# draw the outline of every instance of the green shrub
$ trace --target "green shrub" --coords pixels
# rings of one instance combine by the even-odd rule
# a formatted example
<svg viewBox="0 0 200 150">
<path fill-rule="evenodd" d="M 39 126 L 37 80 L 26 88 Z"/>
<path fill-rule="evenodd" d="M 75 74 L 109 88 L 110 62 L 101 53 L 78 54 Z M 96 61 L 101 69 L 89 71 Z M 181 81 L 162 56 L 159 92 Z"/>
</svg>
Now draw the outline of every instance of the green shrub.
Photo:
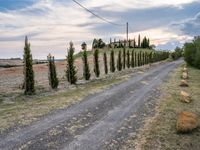
<svg viewBox="0 0 200 150">
<path fill-rule="evenodd" d="M 200 37 L 195 38 L 191 43 L 185 43 L 184 46 L 184 58 L 187 63 L 188 64 L 195 67 L 200 69 Z"/>
</svg>

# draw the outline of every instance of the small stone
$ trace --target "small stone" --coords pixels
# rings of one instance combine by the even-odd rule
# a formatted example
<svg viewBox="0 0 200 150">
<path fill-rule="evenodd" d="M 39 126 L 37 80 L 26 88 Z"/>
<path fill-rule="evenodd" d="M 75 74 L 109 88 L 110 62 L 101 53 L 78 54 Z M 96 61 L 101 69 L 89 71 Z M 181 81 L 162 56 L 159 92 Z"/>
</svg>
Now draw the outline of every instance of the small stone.
<svg viewBox="0 0 200 150">
<path fill-rule="evenodd" d="M 182 78 L 184 79 L 188 79 L 189 77 L 188 78 L 188 73 L 184 72 L 183 71 Z"/>
<path fill-rule="evenodd" d="M 187 92 L 183 91 L 181 91 L 180 96 L 180 100 L 183 102 L 187 103 L 191 102 L 191 97 Z"/>
<path fill-rule="evenodd" d="M 180 86 L 184 87 L 188 87 L 189 86 L 187 80 L 181 80 Z"/>
</svg>

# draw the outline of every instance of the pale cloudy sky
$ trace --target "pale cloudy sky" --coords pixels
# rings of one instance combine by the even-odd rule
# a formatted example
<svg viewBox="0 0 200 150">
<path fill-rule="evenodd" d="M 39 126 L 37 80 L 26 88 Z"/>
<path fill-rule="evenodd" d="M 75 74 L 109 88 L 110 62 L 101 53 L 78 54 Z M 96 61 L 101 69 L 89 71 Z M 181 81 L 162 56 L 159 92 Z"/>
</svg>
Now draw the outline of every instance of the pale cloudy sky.
<svg viewBox="0 0 200 150">
<path fill-rule="evenodd" d="M 34 58 L 45 58 L 50 51 L 57 58 L 64 58 L 67 51 L 68 43 L 72 40 L 76 46 L 76 51 L 80 51 L 80 44 L 85 41 L 90 46 L 93 38 L 101 38 L 105 41 L 109 41 L 110 37 L 115 38 L 113 37 L 124 39 L 125 37 L 125 27 L 121 26 L 115 26 L 106 23 L 90 14 L 72 1 L 73 0 L 0 0 L 0 58 L 21 57 L 23 56 L 24 39 L 25 35 L 28 35 L 31 46 L 32 53 Z M 186 41 L 191 40 L 193 36 L 200 35 L 200 0 L 130 0 L 76 0 L 97 14 L 117 24 L 124 24 L 129 21 L 130 27 L 130 38 L 137 37 L 139 33 L 143 36 L 147 36 L 151 39 L 152 43 L 156 45 L 158 49 L 174 49 L 177 45 L 181 45 Z"/>
</svg>

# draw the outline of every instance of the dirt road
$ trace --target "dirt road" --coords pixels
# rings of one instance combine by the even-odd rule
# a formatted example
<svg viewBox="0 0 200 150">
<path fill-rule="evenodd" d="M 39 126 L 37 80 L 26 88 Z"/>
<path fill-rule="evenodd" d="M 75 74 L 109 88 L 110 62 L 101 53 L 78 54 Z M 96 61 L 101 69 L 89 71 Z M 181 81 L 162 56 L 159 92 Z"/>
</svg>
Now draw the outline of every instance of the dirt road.
<svg viewBox="0 0 200 150">
<path fill-rule="evenodd" d="M 76 104 L 68 108 L 53 113 L 25 128 L 0 136 L 0 149 L 4 150 L 17 149 L 38 149 L 36 150 L 53 149 L 78 150 L 88 150 L 111 149 L 119 149 L 123 143 L 130 134 L 137 134 L 137 130 L 141 127 L 146 116 L 153 114 L 153 109 L 155 106 L 155 101 L 160 95 L 159 85 L 166 79 L 170 71 L 171 71 L 183 62 L 182 60 L 178 60 L 178 61 L 166 63 L 160 65 L 156 67 L 151 67 L 148 71 L 135 74 L 131 79 L 123 83 L 114 86 L 109 89 L 97 94 L 91 95 L 87 97 L 78 104 Z"/>
</svg>

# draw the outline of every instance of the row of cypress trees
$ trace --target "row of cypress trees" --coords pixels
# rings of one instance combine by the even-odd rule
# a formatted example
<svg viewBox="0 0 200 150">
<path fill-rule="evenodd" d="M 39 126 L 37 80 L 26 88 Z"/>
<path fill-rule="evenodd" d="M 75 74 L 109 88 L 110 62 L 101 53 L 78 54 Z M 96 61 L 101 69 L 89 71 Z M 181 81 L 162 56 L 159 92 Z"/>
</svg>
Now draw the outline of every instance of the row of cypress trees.
<svg viewBox="0 0 200 150">
<path fill-rule="evenodd" d="M 110 52 L 110 72 L 113 73 L 116 71 L 116 66 L 118 71 L 120 71 L 123 69 L 132 67 L 133 68 L 137 66 L 141 66 L 147 64 L 163 60 L 169 57 L 169 53 L 167 52 L 141 52 L 143 51 L 137 52 L 133 50 L 130 53 L 130 50 L 128 49 L 123 48 L 123 50 L 119 50 L 117 60 L 117 65 L 115 65 L 115 53 L 113 49 Z M 27 95 L 34 94 L 35 90 L 34 83 L 34 75 L 32 63 L 32 57 L 30 49 L 30 44 L 28 43 L 28 39 L 26 36 L 25 40 L 24 55 L 24 82 L 23 86 L 25 90 L 25 94 Z M 66 58 L 67 62 L 66 71 L 66 77 L 69 83 L 72 84 L 76 84 L 77 80 L 77 72 L 76 67 L 74 63 L 75 59 L 74 58 L 74 52 L 75 50 L 72 42 L 70 42 L 68 52 L 68 54 Z M 47 57 L 49 72 L 49 83 L 52 89 L 56 89 L 58 87 L 59 81 L 57 77 L 55 62 L 54 58 L 50 53 Z M 91 76 L 87 53 L 86 49 L 84 49 L 82 54 L 83 68 L 83 76 L 85 80 L 89 80 Z M 93 54 L 94 72 L 96 77 L 100 77 L 99 55 L 99 50 L 95 49 Z M 105 51 L 103 54 L 104 70 L 105 74 L 108 74 L 108 67 L 107 54 Z"/>
</svg>

